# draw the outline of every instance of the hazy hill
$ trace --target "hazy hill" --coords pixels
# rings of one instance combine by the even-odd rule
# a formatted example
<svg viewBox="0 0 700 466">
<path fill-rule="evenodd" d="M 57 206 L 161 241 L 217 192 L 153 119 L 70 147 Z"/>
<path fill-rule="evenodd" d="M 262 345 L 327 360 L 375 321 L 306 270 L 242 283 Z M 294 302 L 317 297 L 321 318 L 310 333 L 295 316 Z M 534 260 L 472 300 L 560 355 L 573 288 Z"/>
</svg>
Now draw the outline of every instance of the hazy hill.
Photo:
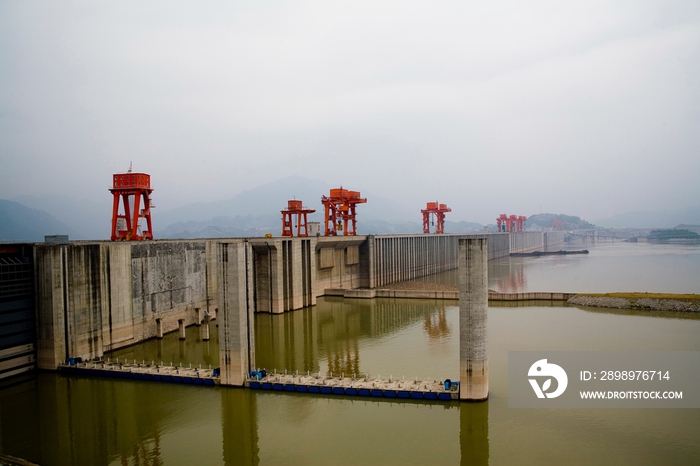
<svg viewBox="0 0 700 466">
<path fill-rule="evenodd" d="M 157 211 L 153 213 L 154 229 L 155 234 L 173 224 L 184 222 L 200 222 L 209 221 L 217 217 L 259 216 L 276 215 L 286 206 L 289 199 L 298 199 L 303 201 L 304 205 L 319 210 L 321 206 L 320 199 L 322 194 L 328 193 L 330 187 L 325 182 L 297 176 L 291 176 L 243 192 L 229 199 L 191 204 L 167 211 Z"/>
<path fill-rule="evenodd" d="M 674 229 L 684 229 L 695 232 L 699 234 L 700 234 L 700 225 L 681 224 L 674 226 Z"/>
<path fill-rule="evenodd" d="M 530 229 L 539 229 L 544 230 L 551 229 L 553 225 L 553 221 L 559 221 L 563 222 L 563 230 L 592 229 L 596 228 L 596 226 L 584 220 L 577 216 L 572 216 L 561 214 L 553 214 L 545 213 L 543 214 L 536 214 L 527 218 L 525 226 Z"/>
<path fill-rule="evenodd" d="M 649 211 L 630 212 L 619 214 L 605 219 L 593 220 L 598 225 L 610 228 L 672 228 L 676 225 L 681 224 L 700 224 L 700 207 L 694 207 L 673 211 L 657 211 L 653 212 Z"/>
<path fill-rule="evenodd" d="M 80 201 L 64 195 L 51 195 L 37 196 L 21 195 L 10 199 L 32 209 L 44 211 L 62 223 L 71 226 L 75 232 L 70 239 L 108 239 L 110 235 L 112 204 L 112 196 L 107 192 L 102 194 L 100 201 Z"/>
<path fill-rule="evenodd" d="M 335 187 L 323 181 L 297 176 L 289 176 L 243 192 L 229 199 L 216 201 L 195 203 L 167 211 L 153 210 L 154 237 L 162 238 L 255 237 L 270 233 L 276 236 L 281 234 L 281 209 L 285 208 L 289 199 L 301 199 L 306 206 L 317 210 L 309 216 L 309 221 L 323 222 L 322 195 L 328 195 L 330 189 Z M 83 202 L 64 196 L 18 196 L 12 200 L 31 208 L 48 212 L 64 226 L 63 231 L 68 232 L 72 239 L 107 239 L 109 235 L 111 215 L 111 197 L 107 196 L 99 202 Z M 421 234 L 422 229 L 420 209 L 425 206 L 403 206 L 389 199 L 367 192 L 360 186 L 344 186 L 349 189 L 358 190 L 369 202 L 357 206 L 359 234 Z M 480 224 L 472 222 L 452 222 L 447 219 L 445 229 L 447 233 L 481 232 L 483 228 Z M 75 229 L 70 229 L 64 225 L 72 225 Z"/>
<path fill-rule="evenodd" d="M 278 237 L 281 233 L 281 220 L 280 216 L 271 215 L 267 216 L 248 216 L 225 217 L 221 216 L 205 221 L 178 222 L 169 226 L 160 233 L 160 238 L 209 238 L 232 237 L 260 237 L 268 233 Z M 417 222 L 391 222 L 379 220 L 366 219 L 362 216 L 358 221 L 358 234 L 422 234 L 422 224 Z M 483 227 L 479 224 L 471 222 L 452 222 L 446 221 L 445 229 L 446 233 L 456 233 L 479 232 L 483 231 Z"/>
<path fill-rule="evenodd" d="M 76 237 L 76 233 L 73 229 L 46 212 L 39 210 L 29 208 L 17 202 L 6 200 L 0 200 L 0 240 L 21 240 L 35 242 L 44 241 L 44 236 L 49 235 L 68 235 L 72 238 Z"/>
<path fill-rule="evenodd" d="M 221 232 L 214 237 L 232 236 L 228 233 L 235 231 L 266 231 L 272 228 L 272 233 L 278 235 L 281 231 L 281 210 L 287 206 L 287 201 L 291 199 L 301 199 L 306 207 L 316 209 L 316 213 L 309 215 L 309 221 L 322 221 L 323 215 L 322 195 L 327 195 L 333 186 L 319 180 L 313 180 L 298 176 L 290 176 L 243 192 L 230 199 L 203 203 L 197 203 L 162 212 L 158 211 L 153 213 L 154 235 L 162 237 L 177 237 L 179 233 L 187 231 L 192 235 L 196 232 Z M 388 199 L 363 191 L 359 186 L 344 186 L 349 189 L 358 190 L 369 201 L 357 207 L 360 229 L 364 234 L 373 233 L 375 229 L 383 230 L 382 223 L 402 223 L 420 220 L 420 207 L 413 212 Z M 255 236 L 250 233 L 243 236 Z M 197 233 L 197 237 L 203 237 Z"/>
</svg>

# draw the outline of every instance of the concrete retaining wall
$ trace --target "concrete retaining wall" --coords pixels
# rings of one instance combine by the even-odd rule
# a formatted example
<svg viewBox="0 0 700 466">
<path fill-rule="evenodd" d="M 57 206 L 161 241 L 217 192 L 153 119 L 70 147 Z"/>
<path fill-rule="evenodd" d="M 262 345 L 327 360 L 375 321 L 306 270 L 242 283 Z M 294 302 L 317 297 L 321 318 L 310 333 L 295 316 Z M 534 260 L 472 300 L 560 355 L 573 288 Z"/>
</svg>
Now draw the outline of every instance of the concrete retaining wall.
<svg viewBox="0 0 700 466">
<path fill-rule="evenodd" d="M 550 248 L 557 245 L 565 243 L 568 233 L 569 232 L 563 231 L 549 231 L 544 233 L 544 243 L 545 249 Z"/>
<path fill-rule="evenodd" d="M 65 245 L 38 244 L 35 251 L 37 268 L 37 349 L 38 367 L 46 369 L 55 369 L 60 361 L 68 357 L 80 357 L 88 359 L 102 356 L 104 352 L 139 342 L 166 332 L 177 330 L 181 319 L 185 325 L 200 324 L 206 311 L 215 316 L 217 288 L 212 241 L 159 241 L 139 243 L 73 243 Z"/>
<path fill-rule="evenodd" d="M 510 253 L 517 253 L 539 251 L 543 250 L 544 246 L 544 232 L 520 232 L 518 233 L 510 233 Z"/>
<path fill-rule="evenodd" d="M 68 357 L 96 358 L 108 351 L 129 345 L 176 330 L 182 325 L 201 324 L 207 311 L 214 318 L 218 309 L 217 245 L 227 240 L 164 240 L 143 242 L 77 242 L 60 245 L 36 244 L 36 262 L 37 352 L 39 368 L 55 369 L 60 361 Z M 458 242 L 460 238 L 488 238 L 488 259 L 507 256 L 511 252 L 525 252 L 542 249 L 544 235 L 540 232 L 462 235 L 409 235 L 293 238 L 253 238 L 228 240 L 231 244 L 236 243 L 236 259 L 244 262 L 248 308 L 256 312 L 279 313 L 314 305 L 317 297 L 329 290 L 357 290 L 357 297 L 365 297 L 372 289 L 457 268 L 458 262 Z M 426 292 L 425 298 L 452 299 L 449 292 Z M 375 296 L 404 297 L 402 291 L 382 291 Z"/>
<path fill-rule="evenodd" d="M 318 237 L 315 246 L 315 255 L 314 266 L 316 270 L 315 285 L 315 296 L 323 295 L 325 289 L 353 289 L 369 286 L 369 269 L 371 260 L 368 254 L 368 236 L 344 237 Z"/>
<path fill-rule="evenodd" d="M 371 267 L 369 287 L 374 288 L 384 286 L 389 284 L 413 279 L 457 268 L 457 242 L 460 235 L 403 235 L 399 236 L 372 236 L 368 237 Z"/>
</svg>

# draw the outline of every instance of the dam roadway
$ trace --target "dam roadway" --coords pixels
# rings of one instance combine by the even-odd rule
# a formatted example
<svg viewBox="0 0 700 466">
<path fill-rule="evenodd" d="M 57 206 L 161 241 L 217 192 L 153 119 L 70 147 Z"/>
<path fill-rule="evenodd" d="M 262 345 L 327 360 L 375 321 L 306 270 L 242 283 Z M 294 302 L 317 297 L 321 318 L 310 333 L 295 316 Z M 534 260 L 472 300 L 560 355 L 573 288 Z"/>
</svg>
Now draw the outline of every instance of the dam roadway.
<svg viewBox="0 0 700 466">
<path fill-rule="evenodd" d="M 8 365 L 0 376 L 37 367 L 54 371 L 68 358 L 96 359 L 108 352 L 193 325 L 200 325 L 208 318 L 216 319 L 226 299 L 233 308 L 246 310 L 232 326 L 220 325 L 220 341 L 238 344 L 246 335 L 244 321 L 251 321 L 254 312 L 281 313 L 315 305 L 317 297 L 342 291 L 358 293 L 457 268 L 459 238 L 487 238 L 489 260 L 507 256 L 513 252 L 530 252 L 564 242 L 565 232 L 524 232 L 518 233 L 420 235 L 379 235 L 337 237 L 162 240 L 140 242 L 76 241 L 65 244 L 31 243 L 20 245 L 24 260 L 32 270 L 34 286 L 5 306 L 27 306 L 30 300 L 35 311 L 35 341 L 24 341 L 3 350 L 15 351 L 17 366 Z M 247 354 L 229 355 L 227 360 L 238 367 L 254 359 L 254 345 L 249 340 Z"/>
</svg>

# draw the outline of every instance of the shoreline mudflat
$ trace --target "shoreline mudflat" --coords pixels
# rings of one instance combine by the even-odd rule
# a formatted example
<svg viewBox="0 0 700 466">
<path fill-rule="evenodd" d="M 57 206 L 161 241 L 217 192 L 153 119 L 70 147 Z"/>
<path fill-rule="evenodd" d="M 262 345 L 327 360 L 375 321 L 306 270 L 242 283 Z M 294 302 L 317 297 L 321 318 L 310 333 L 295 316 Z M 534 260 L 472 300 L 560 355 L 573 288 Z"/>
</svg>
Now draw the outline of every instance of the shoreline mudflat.
<svg viewBox="0 0 700 466">
<path fill-rule="evenodd" d="M 700 312 L 700 295 L 686 294 L 632 293 L 609 293 L 605 294 L 579 294 L 566 301 L 571 304 L 595 307 L 626 309 L 671 311 L 688 312 Z"/>
</svg>

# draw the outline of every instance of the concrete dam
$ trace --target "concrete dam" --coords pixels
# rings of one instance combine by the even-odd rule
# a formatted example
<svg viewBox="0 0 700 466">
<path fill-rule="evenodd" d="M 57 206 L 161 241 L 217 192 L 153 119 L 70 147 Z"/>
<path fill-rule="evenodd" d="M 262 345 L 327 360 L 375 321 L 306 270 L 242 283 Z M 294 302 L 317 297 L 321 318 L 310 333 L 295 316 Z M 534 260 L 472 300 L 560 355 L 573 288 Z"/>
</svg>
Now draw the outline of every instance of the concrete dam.
<svg viewBox="0 0 700 466">
<path fill-rule="evenodd" d="M 35 368 L 54 370 L 68 357 L 86 360 L 102 357 L 104 353 L 193 325 L 200 325 L 218 317 L 222 355 L 222 376 L 242 373 L 254 359 L 254 344 L 250 322 L 254 312 L 281 313 L 315 305 L 317 297 L 343 290 L 379 289 L 390 284 L 458 268 L 459 240 L 463 238 L 487 238 L 488 260 L 507 256 L 512 252 L 530 252 L 564 242 L 565 232 L 506 232 L 486 234 L 382 235 L 334 237 L 248 238 L 122 242 L 100 241 L 96 242 L 78 241 L 62 244 L 39 243 L 2 245 L 0 251 L 0 379 Z M 222 384 L 244 385 L 241 380 L 222 380 Z M 248 349 L 224 352 L 223 347 Z M 224 309 L 235 309 L 222 319 Z"/>
</svg>

